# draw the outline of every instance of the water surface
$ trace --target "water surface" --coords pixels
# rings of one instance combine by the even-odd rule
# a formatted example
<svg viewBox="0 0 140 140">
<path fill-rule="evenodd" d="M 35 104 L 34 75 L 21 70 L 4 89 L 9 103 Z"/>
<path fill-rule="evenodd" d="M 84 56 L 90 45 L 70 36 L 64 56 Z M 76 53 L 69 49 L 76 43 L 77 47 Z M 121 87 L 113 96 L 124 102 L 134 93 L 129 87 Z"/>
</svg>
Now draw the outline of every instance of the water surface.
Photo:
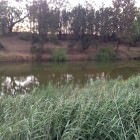
<svg viewBox="0 0 140 140">
<path fill-rule="evenodd" d="M 140 61 L 129 61 L 127 62 L 117 62 L 107 63 L 87 62 L 65 63 L 58 63 L 60 64 L 54 63 L 32 64 L 0 64 L 0 95 L 13 95 L 13 96 L 17 94 L 26 94 L 30 92 L 34 87 L 38 87 L 43 85 L 47 85 L 48 83 L 52 83 L 58 85 L 72 82 L 72 83 L 80 85 L 83 85 L 92 80 L 101 79 L 112 79 L 121 78 L 126 79 L 130 77 L 131 76 L 136 75 L 140 73 Z"/>
</svg>

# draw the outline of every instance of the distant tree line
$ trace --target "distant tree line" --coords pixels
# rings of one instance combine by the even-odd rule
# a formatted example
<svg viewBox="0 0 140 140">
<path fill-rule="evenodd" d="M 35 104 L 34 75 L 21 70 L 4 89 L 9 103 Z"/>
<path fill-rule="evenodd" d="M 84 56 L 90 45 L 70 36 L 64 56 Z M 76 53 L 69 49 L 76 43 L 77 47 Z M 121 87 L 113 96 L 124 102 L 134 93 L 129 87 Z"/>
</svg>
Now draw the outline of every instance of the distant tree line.
<svg viewBox="0 0 140 140">
<path fill-rule="evenodd" d="M 39 37 L 39 41 L 44 41 L 48 40 L 53 37 L 61 40 L 80 40 L 84 42 L 87 42 L 92 39 L 99 39 L 103 41 L 117 41 L 118 45 L 122 42 L 134 46 L 136 42 L 140 41 L 140 10 L 135 4 L 134 0 L 112 0 L 112 6 L 106 7 L 103 6 L 98 9 L 96 9 L 94 5 L 88 3 L 84 6 L 78 5 L 72 8 L 68 8 L 68 3 L 64 0 L 49 0 L 51 1 L 43 0 L 34 0 L 26 5 L 26 12 L 21 10 L 14 7 L 9 6 L 7 0 L 0 0 L 0 29 L 3 34 L 8 33 L 12 33 L 13 29 L 16 24 L 22 22 L 26 18 L 28 18 L 28 22 L 30 26 L 30 32 L 32 32 L 35 40 Z M 19 3 L 23 0 L 19 1 Z"/>
</svg>

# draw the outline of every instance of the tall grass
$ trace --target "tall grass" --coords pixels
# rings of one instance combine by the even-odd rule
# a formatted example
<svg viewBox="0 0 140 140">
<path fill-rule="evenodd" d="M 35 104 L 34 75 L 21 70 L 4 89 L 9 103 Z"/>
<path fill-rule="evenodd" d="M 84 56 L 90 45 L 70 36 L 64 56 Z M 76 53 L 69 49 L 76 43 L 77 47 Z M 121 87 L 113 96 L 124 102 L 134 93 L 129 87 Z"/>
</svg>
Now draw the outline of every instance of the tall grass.
<svg viewBox="0 0 140 140">
<path fill-rule="evenodd" d="M 106 62 L 107 61 L 116 60 L 116 55 L 114 49 L 111 47 L 107 47 L 105 48 L 99 49 L 101 50 L 97 53 L 96 58 L 97 61 L 101 61 Z"/>
<path fill-rule="evenodd" d="M 52 61 L 57 62 L 65 62 L 67 59 L 66 54 L 66 50 L 61 48 L 62 49 L 53 50 L 52 55 Z"/>
<path fill-rule="evenodd" d="M 117 80 L 103 81 L 98 80 L 91 83 L 82 88 L 76 87 L 69 85 L 59 87 L 55 87 L 51 85 L 49 85 L 45 88 L 35 90 L 30 94 L 23 96 L 18 96 L 14 98 L 10 97 L 1 97 L 0 102 L 0 139 L 3 140 L 140 140 L 140 76 L 136 76 L 138 77 L 133 77 L 125 81 L 121 80 Z"/>
</svg>

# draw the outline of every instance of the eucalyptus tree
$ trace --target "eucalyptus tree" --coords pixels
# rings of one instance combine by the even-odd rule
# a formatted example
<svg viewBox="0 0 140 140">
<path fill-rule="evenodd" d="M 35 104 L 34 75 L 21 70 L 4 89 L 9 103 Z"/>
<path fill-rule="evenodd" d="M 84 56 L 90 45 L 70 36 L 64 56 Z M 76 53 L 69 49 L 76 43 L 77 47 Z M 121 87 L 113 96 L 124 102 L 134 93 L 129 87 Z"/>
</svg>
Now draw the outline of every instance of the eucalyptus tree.
<svg viewBox="0 0 140 140">
<path fill-rule="evenodd" d="M 110 37 L 113 33 L 113 13 L 114 15 L 112 7 L 105 7 L 107 8 L 101 7 L 99 11 L 100 11 L 100 21 L 101 19 L 100 24 L 100 35 L 103 39 L 104 40 L 108 41 Z"/>
<path fill-rule="evenodd" d="M 20 9 L 15 6 L 10 5 L 8 0 L 1 0 L 0 3 L 0 17 L 1 21 L 2 31 L 3 34 L 8 33 L 12 33 L 13 31 L 13 29 L 15 26 L 16 25 L 24 20 L 27 16 L 27 15 L 22 14 L 24 13 L 22 8 Z"/>
<path fill-rule="evenodd" d="M 71 19 L 71 12 L 66 9 L 63 9 L 62 12 L 60 19 L 61 21 L 60 20 L 62 27 L 61 25 L 62 29 L 61 27 L 61 32 L 63 32 L 65 34 L 69 34 L 70 33 Z"/>
<path fill-rule="evenodd" d="M 86 30 L 86 23 L 87 19 L 86 15 L 87 17 L 86 9 L 80 5 L 79 5 L 75 7 L 74 7 L 71 12 L 71 21 L 72 21 L 71 25 L 71 29 L 74 34 L 75 38 L 77 39 L 81 39 L 84 34 L 85 34 Z"/>
<path fill-rule="evenodd" d="M 63 8 L 65 3 L 64 4 L 64 0 L 48 0 L 50 1 L 42 0 L 33 0 L 32 4 L 29 7 L 29 18 L 32 31 L 36 33 L 39 33 L 40 37 L 42 36 L 43 37 L 48 38 L 48 34 L 54 34 L 58 33 L 61 29 L 62 23 L 61 18 L 62 12 L 61 8 Z"/>
<path fill-rule="evenodd" d="M 133 45 L 136 45 L 137 42 L 140 41 L 140 12 L 138 12 L 138 14 L 134 22 L 133 23 L 131 30 L 131 37 Z"/>
<path fill-rule="evenodd" d="M 55 34 L 58 33 L 60 25 L 59 21 L 60 23 L 60 11 L 57 9 L 53 9 L 49 11 L 49 14 L 47 18 L 48 20 L 48 30 L 51 34 Z"/>
<path fill-rule="evenodd" d="M 14 26 L 18 23 L 22 22 L 27 16 L 28 15 L 23 15 L 22 13 L 24 12 L 15 7 L 8 6 L 6 18 L 7 18 L 7 23 L 8 33 L 12 33 L 13 31 Z"/>
<path fill-rule="evenodd" d="M 87 29 L 86 30 L 87 34 L 92 35 L 95 33 L 95 23 L 96 25 L 95 21 L 96 23 L 95 16 L 95 9 L 93 8 L 89 9 L 87 9 L 87 14 L 86 21 L 87 19 L 86 23 L 87 21 L 86 26 Z"/>
<path fill-rule="evenodd" d="M 6 26 L 7 22 L 7 18 L 6 18 L 5 14 L 7 11 L 7 4 L 8 4 L 6 0 L 1 0 L 0 3 L 0 28 L 1 34 L 6 34 L 7 30 Z"/>
<path fill-rule="evenodd" d="M 131 31 L 132 31 L 131 29 L 135 20 L 137 13 L 137 9 L 135 5 L 135 1 L 133 0 L 113 0 L 113 5 L 114 15 L 113 19 L 114 17 L 114 30 L 118 37 L 118 38 L 122 38 L 124 41 L 126 38 L 127 42 L 131 39 Z"/>
<path fill-rule="evenodd" d="M 95 34 L 98 35 L 100 34 L 101 24 L 101 18 L 100 11 L 98 10 L 96 10 L 95 15 Z"/>
</svg>

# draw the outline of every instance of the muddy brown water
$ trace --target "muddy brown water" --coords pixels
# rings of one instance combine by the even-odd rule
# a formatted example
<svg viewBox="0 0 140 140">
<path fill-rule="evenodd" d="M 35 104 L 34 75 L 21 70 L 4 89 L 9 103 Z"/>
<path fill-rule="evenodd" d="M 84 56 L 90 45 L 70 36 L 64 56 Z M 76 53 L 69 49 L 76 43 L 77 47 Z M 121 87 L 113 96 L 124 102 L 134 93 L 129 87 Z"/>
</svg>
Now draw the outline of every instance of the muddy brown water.
<svg viewBox="0 0 140 140">
<path fill-rule="evenodd" d="M 37 64 L 39 63 L 33 64 L 30 63 L 26 64 L 0 64 L 0 96 L 7 95 L 27 94 L 36 87 L 45 86 L 49 84 L 47 83 L 51 83 L 57 85 L 62 85 L 67 83 L 71 83 L 82 86 L 88 82 L 98 79 L 112 79 L 121 78 L 126 79 L 132 76 L 134 76 L 140 74 L 140 61 L 129 61 L 125 62 L 100 63 L 94 62 L 86 62 L 58 63 L 45 63 Z"/>
</svg>

